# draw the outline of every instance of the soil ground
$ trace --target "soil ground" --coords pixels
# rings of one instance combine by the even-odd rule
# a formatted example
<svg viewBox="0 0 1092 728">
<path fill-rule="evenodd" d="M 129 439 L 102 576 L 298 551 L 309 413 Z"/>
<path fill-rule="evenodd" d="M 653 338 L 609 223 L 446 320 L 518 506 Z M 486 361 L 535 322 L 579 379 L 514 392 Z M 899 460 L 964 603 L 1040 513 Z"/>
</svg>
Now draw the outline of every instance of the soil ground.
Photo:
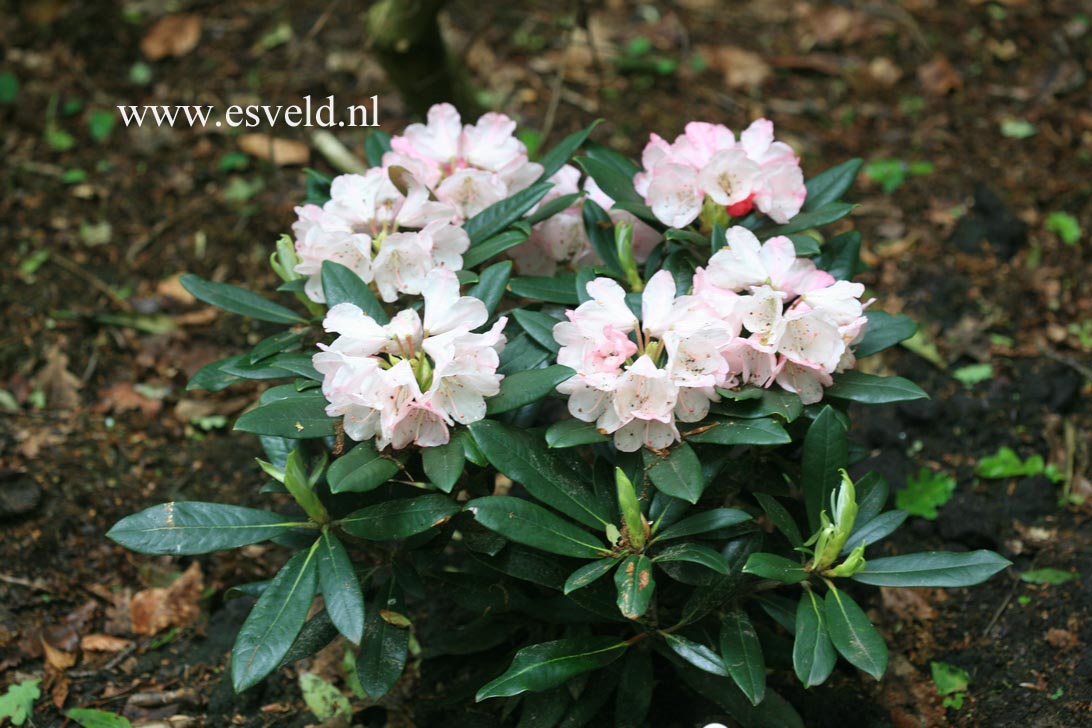
<svg viewBox="0 0 1092 728">
<path fill-rule="evenodd" d="M 1042 477 L 983 480 L 973 476 L 975 462 L 1005 445 L 1061 468 L 1073 494 L 1088 496 L 1092 274 L 1087 239 L 1068 244 L 1048 224 L 1050 213 L 1065 212 L 1092 231 L 1092 35 L 1088 6 L 1076 0 L 845 2 L 686 2 L 632 4 L 615 1 L 575 5 L 453 2 L 444 20 L 452 49 L 465 58 L 485 106 L 505 110 L 553 141 L 601 116 L 597 139 L 636 156 L 651 130 L 671 138 L 691 118 L 738 127 L 765 115 L 800 153 L 808 176 L 850 157 L 906 162 L 904 181 L 893 190 L 863 178 L 854 222 L 865 236 L 866 281 L 883 310 L 908 312 L 923 324 L 918 347 L 890 352 L 872 366 L 912 378 L 934 396 L 930 402 L 862 411 L 854 435 L 895 485 L 925 466 L 956 477 L 956 494 L 933 521 L 915 518 L 890 548 L 993 548 L 1015 561 L 1013 569 L 976 589 L 877 594 L 866 598 L 893 651 L 889 678 L 881 685 L 841 667 L 828 688 L 790 693 L 810 726 L 1092 726 L 1092 510 L 1063 500 L 1062 486 Z M 135 557 L 102 537 L 115 520 L 148 505 L 179 498 L 257 504 L 256 442 L 225 427 L 255 392 L 241 389 L 209 396 L 184 390 L 187 378 L 202 365 L 260 339 L 263 329 L 192 304 L 175 279 L 186 270 L 267 290 L 274 281 L 265 260 L 304 194 L 300 170 L 238 154 L 240 139 L 222 130 L 142 127 L 92 135 L 94 113 L 125 104 L 293 103 L 305 94 L 357 104 L 378 93 L 382 127 L 397 131 L 410 117 L 367 52 L 359 6 L 344 2 L 95 2 L 23 0 L 0 14 L 0 68 L 20 81 L 14 104 L 0 104 L 0 296 L 5 312 L 0 347 L 0 534 L 0 670 L 4 684 L 44 676 L 35 725 L 62 725 L 60 707 L 91 706 L 123 712 L 135 721 L 188 715 L 192 725 L 304 725 L 312 721 L 290 670 L 240 698 L 223 678 L 226 651 L 246 611 L 246 600 L 226 600 L 226 587 L 266 576 L 285 557 L 273 546 L 188 560 Z M 128 606 L 133 593 L 173 583 L 165 618 L 193 625 L 140 635 Z M 929 676 L 932 660 L 965 668 L 971 680 L 962 708 L 945 708 Z M 355 721 L 366 726 L 411 726 L 408 694 L 399 690 L 386 708 L 361 706 Z M 1017 575 L 1044 566 L 1072 572 L 1077 578 L 1058 585 L 1026 583 Z M 152 24 L 168 10 L 195 16 L 165 37 L 149 40 Z M 151 61 L 141 43 L 181 48 L 181 54 Z M 360 154 L 364 135 L 350 129 L 337 135 Z M 977 383 L 960 382 L 952 373 L 981 371 L 991 368 Z M 310 144 L 306 135 L 282 126 L 273 133 Z M 725 718 L 706 705 L 693 720 Z M 312 150 L 310 165 L 329 173 L 329 165 Z M 197 23 L 197 45 L 180 44 Z"/>
</svg>

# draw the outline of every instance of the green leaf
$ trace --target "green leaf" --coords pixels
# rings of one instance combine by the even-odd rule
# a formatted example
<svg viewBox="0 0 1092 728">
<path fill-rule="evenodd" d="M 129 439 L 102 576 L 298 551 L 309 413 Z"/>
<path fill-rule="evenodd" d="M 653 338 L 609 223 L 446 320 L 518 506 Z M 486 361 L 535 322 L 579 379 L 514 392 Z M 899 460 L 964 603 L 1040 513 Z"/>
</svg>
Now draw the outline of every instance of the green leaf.
<svg viewBox="0 0 1092 728">
<path fill-rule="evenodd" d="M 937 661 L 930 661 L 931 676 L 939 695 L 949 695 L 954 693 L 963 692 L 969 688 L 970 676 L 967 671 L 949 664 Z"/>
<path fill-rule="evenodd" d="M 34 679 L 10 684 L 5 694 L 0 697 L 0 718 L 10 718 L 14 726 L 22 726 L 32 714 L 34 702 L 41 697 L 40 685 L 41 679 Z"/>
<path fill-rule="evenodd" d="M 408 653 L 411 634 L 408 622 L 404 616 L 401 593 L 393 579 L 368 612 L 363 640 L 356 664 L 357 672 L 361 685 L 368 696 L 374 700 L 378 700 L 387 694 L 403 673 Z"/>
<path fill-rule="evenodd" d="M 882 678 L 888 662 L 888 649 L 883 639 L 873 626 L 859 605 L 846 594 L 834 588 L 829 588 L 825 600 L 825 612 L 830 638 L 838 652 L 849 662 L 878 680 Z"/>
<path fill-rule="evenodd" d="M 716 508 L 683 519 L 655 535 L 654 541 L 662 541 L 696 535 L 738 525 L 751 519 L 750 515 L 741 510 L 726 508 Z"/>
<path fill-rule="evenodd" d="M 544 169 L 539 181 L 547 180 L 560 170 L 572 156 L 584 143 L 590 134 L 603 120 L 597 119 L 588 126 L 563 138 L 557 145 L 547 152 L 538 160 Z"/>
<path fill-rule="evenodd" d="M 380 541 L 404 539 L 426 531 L 441 524 L 460 510 L 459 505 L 443 494 L 432 494 L 406 499 L 386 501 L 354 511 L 339 521 L 341 528 L 350 534 L 364 539 Z"/>
<path fill-rule="evenodd" d="M 866 546 L 884 539 L 900 527 L 908 515 L 906 511 L 900 510 L 893 510 L 882 514 L 862 524 L 859 518 L 855 528 L 846 542 L 841 554 L 847 554 L 862 544 Z"/>
<path fill-rule="evenodd" d="M 315 674 L 308 672 L 302 672 L 299 676 L 299 685 L 306 705 L 319 721 L 330 721 L 336 719 L 347 725 L 352 717 L 352 707 L 349 701 L 336 686 Z"/>
<path fill-rule="evenodd" d="M 481 272 L 479 282 L 467 291 L 467 295 L 478 298 L 483 301 L 489 314 L 493 312 L 505 293 L 513 265 L 512 261 L 502 261 L 490 266 Z"/>
<path fill-rule="evenodd" d="M 11 105 L 18 96 L 19 86 L 19 82 L 16 76 L 10 71 L 0 72 L 0 104 Z M 21 726 L 21 723 L 14 723 Z"/>
<path fill-rule="evenodd" d="M 517 221 L 529 210 L 541 200 L 553 186 L 550 182 L 539 182 L 490 206 L 465 222 L 463 227 L 470 238 L 471 246 L 468 254 L 487 240 L 501 232 Z M 477 264 L 468 264 L 464 254 L 464 267 L 469 268 Z"/>
<path fill-rule="evenodd" d="M 752 553 L 748 559 L 742 571 L 760 578 L 775 580 L 787 584 L 793 584 L 801 582 L 808 578 L 809 574 L 799 562 L 778 555 L 767 553 Z"/>
<path fill-rule="evenodd" d="M 208 281 L 192 274 L 185 274 L 179 279 L 184 288 L 197 299 L 231 312 L 259 320 L 284 324 L 296 324 L 307 323 L 307 320 L 288 308 L 272 302 L 254 293 L 233 285 Z"/>
<path fill-rule="evenodd" d="M 982 382 L 987 381 L 993 378 L 995 373 L 992 364 L 987 362 L 974 364 L 961 367 L 952 371 L 952 377 L 967 387 L 971 387 Z"/>
<path fill-rule="evenodd" d="M 621 676 L 616 695 L 614 728 L 647 728 L 648 724 L 647 720 L 654 689 L 654 678 L 651 652 L 646 650 L 632 650 L 627 653 L 624 659 Z"/>
<path fill-rule="evenodd" d="M 522 329 L 541 346 L 556 355 L 561 345 L 553 338 L 553 327 L 559 323 L 559 319 L 541 312 L 524 309 L 515 309 L 511 313 Z"/>
<path fill-rule="evenodd" d="M 391 151 L 391 135 L 388 133 L 379 129 L 372 129 L 365 139 L 365 157 L 369 167 L 382 167 L 382 158 L 385 153 Z"/>
<path fill-rule="evenodd" d="M 834 236 L 824 245 L 820 255 L 813 260 L 819 268 L 825 270 L 837 279 L 842 280 L 850 280 L 860 269 L 860 259 L 861 237 L 858 231 L 850 231 Z"/>
<path fill-rule="evenodd" d="M 303 331 L 289 329 L 270 336 L 259 342 L 243 360 L 246 364 L 255 365 L 274 355 L 291 349 L 298 348 L 305 334 Z"/>
<path fill-rule="evenodd" d="M 612 637 L 596 637 L 592 636 L 565 639 L 529 646 L 518 651 L 507 671 L 481 688 L 476 695 L 476 702 L 496 697 L 508 697 L 528 691 L 541 692 L 562 684 L 576 676 L 606 666 L 622 655 L 628 645 Z"/>
<path fill-rule="evenodd" d="M 933 471 L 923 466 L 916 476 L 909 477 L 905 488 L 897 492 L 895 500 L 896 507 L 916 516 L 931 520 L 937 519 L 938 509 L 951 499 L 957 486 L 956 480 L 948 474 Z"/>
<path fill-rule="evenodd" d="M 825 395 L 832 398 L 854 401 L 869 404 L 881 404 L 922 399 L 928 399 L 928 395 L 919 387 L 903 377 L 882 377 L 851 370 L 836 376 L 833 386 L 826 389 Z"/>
<path fill-rule="evenodd" d="M 327 479 L 332 493 L 355 492 L 365 492 L 375 489 L 395 476 L 400 470 L 400 463 L 391 457 L 385 456 L 377 451 L 372 441 L 366 441 L 358 444 L 348 453 L 337 459 L 328 467 Z"/>
<path fill-rule="evenodd" d="M 722 618 L 720 636 L 720 648 L 724 664 L 731 678 L 747 697 L 753 705 L 758 705 L 764 699 L 766 686 L 765 665 L 763 651 L 753 624 L 745 612 L 737 607 L 726 612 Z"/>
<path fill-rule="evenodd" d="M 735 399 L 717 404 L 714 408 L 715 412 L 745 419 L 757 419 L 778 416 L 788 423 L 795 421 L 803 412 L 803 404 L 798 395 L 779 388 L 763 389 L 755 388 L 759 396 L 748 399 Z M 721 395 L 728 398 L 739 397 L 744 391 L 718 390 Z"/>
<path fill-rule="evenodd" d="M 889 490 L 888 482 L 877 473 L 873 471 L 865 474 L 856 483 L 858 511 L 856 522 L 861 523 L 866 523 L 880 514 L 886 506 Z"/>
<path fill-rule="evenodd" d="M 912 337 L 918 329 L 917 323 L 904 314 L 893 315 L 882 311 L 869 311 L 864 314 L 868 321 L 863 339 L 855 347 L 855 355 L 860 358 L 875 354 Z"/>
<path fill-rule="evenodd" d="M 555 515 L 544 508 L 524 499 L 510 496 L 489 496 L 470 501 L 466 507 L 482 525 L 514 542 L 552 553 L 583 558 L 599 558 L 610 550 L 592 535 Z"/>
<path fill-rule="evenodd" d="M 94 110 L 89 113 L 88 120 L 89 133 L 93 140 L 100 143 L 105 141 L 109 137 L 115 126 L 118 117 L 112 111 L 100 110 Z"/>
<path fill-rule="evenodd" d="M 577 569 L 566 579 L 563 590 L 565 595 L 589 585 L 606 574 L 619 563 L 613 555 L 589 563 Z"/>
<path fill-rule="evenodd" d="M 703 671 L 722 676 L 727 677 L 728 672 L 722 658 L 712 649 L 704 645 L 677 634 L 670 634 L 661 632 L 670 648 L 686 662 Z"/>
<path fill-rule="evenodd" d="M 421 452 L 424 471 L 429 480 L 441 490 L 446 493 L 450 493 L 464 471 L 465 463 L 465 450 L 462 440 L 464 436 L 460 433 L 452 436 L 448 443 L 434 447 L 423 448 Z"/>
<path fill-rule="evenodd" d="M 791 240 L 794 246 L 797 257 L 808 257 L 820 254 L 820 241 L 811 234 L 805 233 L 798 233 L 786 236 Z"/>
<path fill-rule="evenodd" d="M 234 429 L 255 434 L 298 439 L 327 437 L 335 435 L 335 424 L 339 421 L 327 415 L 326 410 L 327 401 L 320 391 L 308 391 L 268 402 L 245 413 L 236 421 Z"/>
<path fill-rule="evenodd" d="M 786 508 L 775 497 L 762 493 L 753 493 L 756 499 L 773 525 L 785 536 L 793 547 L 797 547 L 803 545 L 803 539 L 796 521 Z"/>
<path fill-rule="evenodd" d="M 647 541 L 646 522 L 643 516 L 641 505 L 632 481 L 628 478 L 622 468 L 616 466 L 615 471 L 616 496 L 622 524 L 630 547 L 636 551 L 642 551 Z M 610 540 L 614 542 L 614 536 L 609 536 Z"/>
<path fill-rule="evenodd" d="M 656 563 L 681 561 L 699 564 L 720 574 L 727 575 L 730 571 L 728 563 L 720 553 L 709 547 L 699 543 L 684 543 L 670 546 L 659 551 L 651 560 Z"/>
<path fill-rule="evenodd" d="M 488 260 L 501 253 L 526 241 L 529 235 L 527 231 L 523 229 L 513 228 L 499 233 L 470 248 L 463 256 L 463 267 L 468 270 Z"/>
<path fill-rule="evenodd" d="M 604 268 L 613 275 L 620 276 L 624 275 L 624 271 L 620 262 L 614 240 L 614 222 L 606 211 L 595 202 L 589 199 L 584 202 L 582 210 L 585 231 L 596 253 L 604 262 Z"/>
<path fill-rule="evenodd" d="M 135 551 L 148 554 L 192 555 L 239 547 L 282 536 L 296 528 L 312 526 L 275 513 L 238 506 L 198 502 L 172 502 L 149 508 L 124 518 L 112 527 L 106 535 L 118 544 Z"/>
<path fill-rule="evenodd" d="M 470 425 L 470 429 L 478 446 L 494 468 L 512 480 L 522 485 L 534 498 L 585 525 L 597 529 L 605 527 L 611 520 L 594 496 L 587 482 L 557 453 L 548 449 L 544 440 L 539 435 L 491 420 L 483 420 Z"/>
<path fill-rule="evenodd" d="M 312 548 L 295 554 L 276 575 L 255 605 L 238 633 L 232 650 L 231 667 L 232 683 L 236 692 L 241 692 L 258 683 L 277 667 L 292 645 L 304 624 L 317 588 L 317 542 Z"/>
<path fill-rule="evenodd" d="M 1047 231 L 1052 232 L 1058 235 L 1066 245 L 1074 246 L 1080 241 L 1082 234 L 1080 224 L 1078 219 L 1069 213 L 1059 211 L 1055 211 L 1048 214 L 1044 226 Z"/>
<path fill-rule="evenodd" d="M 643 451 L 647 475 L 658 490 L 667 495 L 681 499 L 693 504 L 698 502 L 705 488 L 705 480 L 702 472 L 701 463 L 691 447 L 685 443 L 681 443 L 671 448 L 666 459 L 647 449 Z"/>
<path fill-rule="evenodd" d="M 546 368 L 520 372 L 506 376 L 501 382 L 499 394 L 487 399 L 487 414 L 494 415 L 509 411 L 542 399 L 554 391 L 559 384 L 571 378 L 576 373 L 571 368 L 559 365 L 553 365 Z"/>
<path fill-rule="evenodd" d="M 889 557 L 870 559 L 864 570 L 852 576 L 855 581 L 878 586 L 911 587 L 964 587 L 979 584 L 1010 565 L 1009 561 L 988 549 L 962 553 L 940 552 L 925 552 Z"/>
<path fill-rule="evenodd" d="M 324 531 L 320 540 L 318 569 L 319 581 L 327 612 L 340 633 L 355 644 L 359 644 L 362 638 L 365 618 L 364 601 L 361 587 L 351 561 L 345 548 L 338 538 L 329 531 Z"/>
<path fill-rule="evenodd" d="M 799 213 L 786 224 L 758 231 L 756 236 L 761 240 L 765 240 L 775 236 L 781 236 L 832 223 L 845 217 L 854 209 L 855 205 L 841 202 L 832 202 L 811 210 Z"/>
<path fill-rule="evenodd" d="M 83 728 L 131 728 L 131 722 L 125 717 L 109 711 L 86 708 L 73 708 L 66 713 L 65 717 L 75 722 Z M 13 720 L 13 725 L 21 725 L 21 721 L 17 722 Z M 3 712 L 0 708 L 0 716 L 3 716 Z"/>
<path fill-rule="evenodd" d="M 584 194 L 580 192 L 560 196 L 553 199 L 539 206 L 534 212 L 527 215 L 523 220 L 524 223 L 533 226 L 550 218 L 573 206 Z"/>
<path fill-rule="evenodd" d="M 1077 578 L 1077 574 L 1059 569 L 1047 567 L 1028 571 L 1020 574 L 1020 579 L 1026 583 L 1039 584 L 1058 585 L 1066 583 Z"/>
<path fill-rule="evenodd" d="M 713 417 L 707 422 L 713 426 L 696 434 L 686 436 L 686 440 L 693 443 L 727 445 L 770 445 L 787 444 L 791 442 L 791 438 L 781 425 L 772 419 L 766 418 L 743 420 L 720 418 Z"/>
<path fill-rule="evenodd" d="M 600 158 L 595 158 L 589 155 L 574 160 L 596 183 L 604 193 L 617 203 L 630 203 L 638 205 L 644 205 L 646 201 L 634 190 L 633 176 L 618 166 Z"/>
<path fill-rule="evenodd" d="M 864 160 L 855 158 L 830 168 L 812 178 L 806 182 L 807 195 L 803 207 L 804 213 L 820 209 L 831 203 L 837 202 L 854 182 Z"/>
<path fill-rule="evenodd" d="M 614 579 L 617 592 L 617 604 L 622 615 L 631 620 L 635 620 L 644 615 L 648 608 L 655 590 L 655 583 L 652 572 L 652 561 L 645 555 L 632 555 L 624 559 L 615 573 Z"/>
<path fill-rule="evenodd" d="M 845 427 L 832 407 L 826 405 L 810 426 L 804 440 L 802 470 L 802 488 L 804 492 L 809 524 L 813 531 L 819 527 L 819 516 L 821 511 L 829 507 L 831 493 L 841 481 L 840 470 L 848 468 L 848 445 Z"/>
<path fill-rule="evenodd" d="M 824 604 L 814 592 L 807 588 L 803 593 L 797 606 L 793 650 L 793 662 L 795 673 L 806 689 L 823 683 L 832 672 L 837 660 L 837 654 L 829 635 Z"/>
<path fill-rule="evenodd" d="M 341 303 L 350 303 L 355 305 L 379 324 L 384 325 L 389 322 L 389 318 L 369 285 L 354 272 L 342 264 L 329 260 L 322 262 L 321 277 L 323 291 L 326 301 L 325 305 L 329 308 Z"/>
<path fill-rule="evenodd" d="M 571 306 L 576 306 L 579 302 L 576 290 L 576 279 L 574 274 L 560 274 L 553 277 L 520 277 L 512 278 L 509 283 L 509 289 L 513 295 L 537 300 Z"/>
<path fill-rule="evenodd" d="M 552 448 L 565 448 L 600 442 L 606 442 L 609 438 L 598 430 L 594 422 L 586 422 L 575 419 L 571 419 L 558 422 L 550 426 L 545 433 L 545 439 L 548 446 Z"/>
</svg>

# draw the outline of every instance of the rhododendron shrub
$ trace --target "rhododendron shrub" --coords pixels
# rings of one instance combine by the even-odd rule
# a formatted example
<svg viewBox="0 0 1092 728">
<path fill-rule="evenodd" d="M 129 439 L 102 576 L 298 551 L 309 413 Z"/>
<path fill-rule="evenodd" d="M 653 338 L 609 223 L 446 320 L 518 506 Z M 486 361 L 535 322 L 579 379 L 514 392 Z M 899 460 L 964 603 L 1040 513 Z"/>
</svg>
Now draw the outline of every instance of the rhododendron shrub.
<svg viewBox="0 0 1092 728">
<path fill-rule="evenodd" d="M 444 104 L 397 136 L 370 136 L 366 174 L 308 179 L 308 200 L 271 258 L 281 300 L 189 275 L 181 281 L 197 298 L 253 320 L 265 337 L 253 348 L 204 367 L 190 386 L 214 391 L 245 380 L 274 380 L 234 427 L 260 437 L 263 509 L 223 503 L 176 502 L 150 508 L 119 522 L 108 535 L 144 554 L 193 555 L 271 540 L 290 554 L 272 579 L 238 587 L 256 601 L 231 652 L 231 680 L 239 691 L 339 638 L 354 691 L 380 701 L 406 672 L 432 699 L 418 706 L 417 724 L 448 716 L 466 695 L 486 725 L 649 726 L 654 690 L 693 691 L 745 726 L 804 725 L 776 688 L 795 678 L 808 688 L 826 682 L 840 660 L 878 679 L 887 668 L 887 648 L 859 603 L 863 585 L 959 587 L 980 583 L 1008 564 L 993 552 L 893 554 L 883 542 L 907 516 L 887 509 L 889 483 L 860 464 L 863 454 L 851 445 L 851 404 L 882 405 L 926 396 L 906 379 L 862 373 L 855 364 L 913 335 L 910 319 L 882 311 L 883 293 L 854 282 L 861 237 L 844 223 L 853 206 L 842 201 L 861 163 L 851 160 L 804 181 L 798 156 L 760 119 L 737 135 L 722 125 L 692 122 L 672 144 L 653 134 L 638 165 L 577 132 L 532 161 L 507 116 L 490 113 L 470 125 Z"/>
</svg>

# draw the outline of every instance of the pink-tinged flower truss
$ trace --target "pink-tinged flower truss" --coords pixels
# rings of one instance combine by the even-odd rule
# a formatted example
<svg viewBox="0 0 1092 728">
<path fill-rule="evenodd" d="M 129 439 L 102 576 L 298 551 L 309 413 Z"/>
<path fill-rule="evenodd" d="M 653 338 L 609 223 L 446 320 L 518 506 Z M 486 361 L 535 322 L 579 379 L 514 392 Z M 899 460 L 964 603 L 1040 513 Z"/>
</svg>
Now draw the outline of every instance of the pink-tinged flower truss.
<svg viewBox="0 0 1092 728">
<path fill-rule="evenodd" d="M 410 178 L 404 195 L 392 182 L 387 169 L 374 168 L 361 175 L 349 174 L 336 177 L 331 184 L 331 198 L 324 206 L 308 205 L 296 208 L 298 218 L 293 227 L 296 251 L 300 260 L 294 271 L 308 277 L 304 290 L 311 300 L 321 303 L 325 301 L 321 283 L 322 262 L 329 260 L 345 265 L 367 283 L 374 282 L 384 301 L 393 302 L 402 294 L 420 294 L 428 272 L 435 269 L 461 270 L 462 256 L 469 246 L 469 238 L 461 228 L 453 224 L 454 210 L 449 206 L 429 199 L 429 192 L 423 185 Z"/>
<path fill-rule="evenodd" d="M 726 350 L 726 358 L 739 383 L 767 387 L 776 381 L 782 388 L 799 394 L 806 405 L 821 400 L 823 387 L 832 385 L 831 375 L 854 365 L 851 345 L 862 336 L 867 322 L 862 310 L 872 301 L 862 302 L 863 284 L 835 280 L 830 274 L 818 269 L 811 260 L 797 257 L 790 239 L 779 235 L 761 244 L 751 231 L 737 225 L 726 232 L 725 246 L 710 258 L 707 267 L 696 270 L 693 295 L 735 321 L 743 332 Z"/>
<path fill-rule="evenodd" d="M 707 200 L 725 208 L 731 217 L 741 217 L 756 207 L 776 222 L 785 223 L 799 212 L 806 196 L 804 181 L 797 157 L 790 147 L 773 139 L 773 123 L 765 119 L 758 119 L 742 132 L 738 141 L 732 131 L 723 126 L 700 122 L 690 122 L 672 144 L 653 133 L 642 154 L 643 170 L 634 177 L 634 185 L 659 220 L 669 226 L 681 228 L 690 224 L 700 215 Z"/>
<path fill-rule="evenodd" d="M 576 370 L 576 375 L 557 387 L 558 391 L 569 396 L 568 409 L 575 418 L 594 423 L 603 433 L 613 433 L 615 446 L 630 453 L 645 446 L 661 450 L 681 438 L 675 422 L 697 422 L 706 416 L 710 403 L 719 399 L 713 388 L 728 384 L 729 366 L 722 352 L 740 332 L 704 301 L 692 296 L 676 297 L 675 282 L 668 271 L 660 271 L 651 278 L 643 293 L 640 319 L 629 309 L 622 286 L 608 278 L 597 278 L 586 285 L 591 299 L 567 314 L 569 320 L 553 327 L 554 338 L 561 346 L 557 362 Z"/>
<path fill-rule="evenodd" d="M 473 125 L 463 125 L 458 112 L 452 105 L 444 103 L 431 106 L 425 124 L 417 123 L 409 125 L 402 135 L 391 138 L 391 151 L 383 156 L 383 167 L 404 167 L 430 190 L 438 200 L 448 205 L 454 210 L 457 222 L 462 222 L 494 204 L 531 185 L 543 172 L 542 166 L 529 161 L 526 147 L 514 134 L 517 124 L 504 114 L 486 113 Z"/>
<path fill-rule="evenodd" d="M 460 297 L 455 273 L 441 269 L 433 271 L 423 285 L 424 318 L 411 308 L 401 311 L 386 326 L 378 323 L 353 304 L 344 303 L 331 307 L 324 321 L 325 330 L 340 334 L 331 345 L 318 344 L 321 351 L 313 356 L 314 367 L 324 376 L 322 390 L 328 402 L 327 415 L 342 418 L 346 436 L 359 441 L 375 438 L 377 448 L 410 446 L 430 447 L 448 443 L 450 426 L 477 421 L 485 417 L 485 398 L 496 395 L 503 375 L 495 373 L 505 341 L 502 331 L 508 319 L 501 317 L 487 333 L 472 333 L 486 322 L 489 314 L 481 300 L 467 296 Z"/>
</svg>

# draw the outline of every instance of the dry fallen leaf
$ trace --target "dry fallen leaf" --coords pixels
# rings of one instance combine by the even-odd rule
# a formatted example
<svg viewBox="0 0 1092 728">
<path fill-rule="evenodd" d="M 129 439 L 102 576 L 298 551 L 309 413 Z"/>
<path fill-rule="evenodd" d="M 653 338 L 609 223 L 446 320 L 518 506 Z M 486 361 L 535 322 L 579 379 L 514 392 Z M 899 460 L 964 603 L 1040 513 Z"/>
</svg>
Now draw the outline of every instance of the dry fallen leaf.
<svg viewBox="0 0 1092 728">
<path fill-rule="evenodd" d="M 943 96 L 962 87 L 962 78 L 945 57 L 938 54 L 930 61 L 920 66 L 917 73 L 919 82 L 927 93 L 937 96 Z"/>
<path fill-rule="evenodd" d="M 137 391 L 132 383 L 122 382 L 103 389 L 99 390 L 100 401 L 96 406 L 94 412 L 99 413 L 113 412 L 117 414 L 133 410 L 138 410 L 147 417 L 155 416 L 161 409 L 163 405 L 162 401 L 144 396 Z"/>
<path fill-rule="evenodd" d="M 182 274 L 175 274 L 159 282 L 156 289 L 156 294 L 161 297 L 173 299 L 179 303 L 188 305 L 194 303 L 196 299 L 183 287 L 180 281 Z"/>
<path fill-rule="evenodd" d="M 80 641 L 80 648 L 86 651 L 117 653 L 125 649 L 132 643 L 130 640 L 99 633 L 94 633 L 84 636 Z"/>
<path fill-rule="evenodd" d="M 166 588 L 155 587 L 141 591 L 134 595 L 130 603 L 130 611 L 133 633 L 151 636 L 171 626 L 186 627 L 193 623 L 200 614 L 199 602 L 204 586 L 202 571 L 199 563 L 195 561 L 173 584 Z"/>
<path fill-rule="evenodd" d="M 930 621 L 937 618 L 937 612 L 931 603 L 932 599 L 932 591 L 925 589 L 880 587 L 884 609 L 904 621 L 916 620 L 921 621 Z"/>
<path fill-rule="evenodd" d="M 713 58 L 712 65 L 723 73 L 725 84 L 730 88 L 736 89 L 755 88 L 759 86 L 767 79 L 771 72 L 770 67 L 759 54 L 737 47 L 725 46 L 716 49 Z"/>
<path fill-rule="evenodd" d="M 188 53 L 196 47 L 201 35 L 202 21 L 201 17 L 193 14 L 177 14 L 165 16 L 154 23 L 140 43 L 141 50 L 147 58 L 154 61 L 168 56 L 179 57 Z"/>
<path fill-rule="evenodd" d="M 35 376 L 32 381 L 35 387 L 40 388 L 44 393 L 48 406 L 53 409 L 73 409 L 79 405 L 79 399 L 78 390 L 81 386 L 81 380 L 67 369 L 70 358 L 61 350 L 60 346 L 55 345 L 48 350 L 45 356 L 46 363 Z"/>
<path fill-rule="evenodd" d="M 54 670 L 62 671 L 74 665 L 76 661 L 76 654 L 59 648 L 51 644 L 44 632 L 41 638 L 41 643 L 45 654 L 47 666 Z"/>
<path fill-rule="evenodd" d="M 258 158 L 270 161 L 279 166 L 296 166 L 308 164 L 310 151 L 307 145 L 295 140 L 274 137 L 264 134 L 244 134 L 239 137 L 239 147 L 245 152 Z"/>
</svg>

